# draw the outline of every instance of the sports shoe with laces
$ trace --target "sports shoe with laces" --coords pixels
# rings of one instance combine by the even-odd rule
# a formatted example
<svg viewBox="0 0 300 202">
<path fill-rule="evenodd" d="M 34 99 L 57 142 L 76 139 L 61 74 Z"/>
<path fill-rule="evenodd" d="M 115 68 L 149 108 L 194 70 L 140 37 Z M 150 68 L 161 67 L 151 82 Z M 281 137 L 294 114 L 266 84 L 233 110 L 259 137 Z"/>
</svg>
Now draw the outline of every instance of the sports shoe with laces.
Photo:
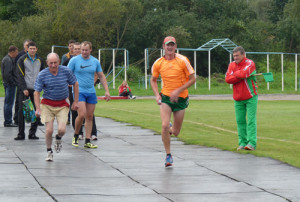
<svg viewBox="0 0 300 202">
<path fill-rule="evenodd" d="M 62 145 L 62 140 L 61 139 L 57 139 L 56 138 L 54 147 L 57 154 L 58 153 L 61 151 Z"/>
<path fill-rule="evenodd" d="M 245 146 L 245 150 L 251 150 L 252 151 L 256 149 L 251 145 L 249 144 Z"/>
<path fill-rule="evenodd" d="M 76 147 L 80 146 L 79 145 L 78 143 L 78 139 L 76 140 L 74 136 L 72 140 L 72 145 Z"/>
<path fill-rule="evenodd" d="M 83 134 L 79 134 L 79 138 L 77 139 L 82 140 L 84 139 L 84 138 Z"/>
<path fill-rule="evenodd" d="M 53 152 L 49 151 L 47 153 L 47 157 L 44 159 L 47 161 L 53 161 Z"/>
<path fill-rule="evenodd" d="M 241 150 L 245 150 L 245 147 L 243 146 L 239 146 L 237 149 L 237 151 Z"/>
<path fill-rule="evenodd" d="M 97 141 L 95 140 L 99 140 L 98 139 L 96 135 L 92 135 L 91 138 L 91 139 Z"/>
<path fill-rule="evenodd" d="M 98 146 L 93 144 L 90 142 L 86 143 L 85 143 L 84 147 L 86 148 L 90 148 L 93 149 L 98 148 Z"/>
<path fill-rule="evenodd" d="M 172 166 L 173 162 L 173 159 L 171 154 L 170 154 L 166 156 L 165 163 L 165 167 L 167 167 Z"/>
</svg>

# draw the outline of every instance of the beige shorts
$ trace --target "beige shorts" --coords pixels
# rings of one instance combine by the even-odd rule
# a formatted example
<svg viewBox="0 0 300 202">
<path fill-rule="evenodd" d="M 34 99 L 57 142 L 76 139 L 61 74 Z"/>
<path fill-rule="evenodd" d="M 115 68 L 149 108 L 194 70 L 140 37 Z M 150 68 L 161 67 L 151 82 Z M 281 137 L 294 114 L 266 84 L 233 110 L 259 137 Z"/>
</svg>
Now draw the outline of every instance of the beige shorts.
<svg viewBox="0 0 300 202">
<path fill-rule="evenodd" d="M 42 104 L 41 105 L 41 121 L 42 123 L 53 122 L 55 118 L 56 118 L 59 123 L 63 123 L 67 124 L 68 118 L 69 108 L 65 106 L 61 107 L 53 107 L 48 105 Z"/>
</svg>

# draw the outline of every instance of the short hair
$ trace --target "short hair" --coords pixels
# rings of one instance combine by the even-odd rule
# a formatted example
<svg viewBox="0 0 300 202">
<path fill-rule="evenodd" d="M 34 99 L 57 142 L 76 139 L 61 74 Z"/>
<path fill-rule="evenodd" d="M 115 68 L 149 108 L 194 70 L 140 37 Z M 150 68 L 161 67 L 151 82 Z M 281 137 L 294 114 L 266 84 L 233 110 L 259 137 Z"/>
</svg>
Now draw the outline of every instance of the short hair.
<svg viewBox="0 0 300 202">
<path fill-rule="evenodd" d="M 81 45 L 80 42 L 75 42 L 74 45 Z"/>
<path fill-rule="evenodd" d="M 14 52 L 19 49 L 15 46 L 13 45 L 12 45 L 8 47 L 10 48 L 8 49 L 9 53 Z"/>
<path fill-rule="evenodd" d="M 85 41 L 80 44 L 85 46 L 88 45 L 89 45 L 90 49 L 92 49 L 92 43 L 88 41 Z"/>
<path fill-rule="evenodd" d="M 28 45 L 28 49 L 30 46 L 34 46 L 37 47 L 35 42 L 34 41 L 30 41 Z"/>
<path fill-rule="evenodd" d="M 23 45 L 26 45 L 24 44 L 28 42 L 29 43 L 33 40 L 27 39 L 25 41 L 24 39 Z"/>
<path fill-rule="evenodd" d="M 60 59 L 58 54 L 53 52 L 54 53 L 49 53 L 47 56 L 47 62 L 51 54 L 54 54 L 57 58 L 59 61 Z"/>
<path fill-rule="evenodd" d="M 68 43 L 69 44 L 75 43 L 77 41 L 73 40 L 69 40 Z"/>
<path fill-rule="evenodd" d="M 245 52 L 244 48 L 242 46 L 238 46 L 233 49 L 233 53 L 238 52 L 240 52 L 242 54 L 246 53 Z"/>
</svg>

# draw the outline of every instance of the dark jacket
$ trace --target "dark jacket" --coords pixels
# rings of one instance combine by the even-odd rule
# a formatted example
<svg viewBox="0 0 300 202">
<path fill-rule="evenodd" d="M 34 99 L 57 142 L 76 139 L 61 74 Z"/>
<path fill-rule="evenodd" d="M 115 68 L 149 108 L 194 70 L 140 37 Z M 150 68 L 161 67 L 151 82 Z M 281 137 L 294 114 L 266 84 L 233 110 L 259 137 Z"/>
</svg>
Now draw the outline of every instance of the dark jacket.
<svg viewBox="0 0 300 202">
<path fill-rule="evenodd" d="M 17 84 L 16 68 L 15 59 L 10 57 L 8 54 L 3 58 L 1 65 L 1 69 L 3 84 L 7 84 L 12 86 L 16 86 Z"/>
<path fill-rule="evenodd" d="M 43 61 L 37 54 L 35 60 L 33 61 L 29 58 L 28 54 L 24 54 L 26 55 L 21 56 L 18 61 L 17 64 L 17 70 L 18 88 L 22 91 L 30 89 L 32 89 L 33 91 L 34 87 L 35 81 L 39 72 L 45 68 Z"/>
<path fill-rule="evenodd" d="M 25 50 L 21 50 L 23 51 L 19 52 L 15 59 L 16 65 L 17 63 L 19 58 L 28 52 L 25 52 Z"/>
</svg>

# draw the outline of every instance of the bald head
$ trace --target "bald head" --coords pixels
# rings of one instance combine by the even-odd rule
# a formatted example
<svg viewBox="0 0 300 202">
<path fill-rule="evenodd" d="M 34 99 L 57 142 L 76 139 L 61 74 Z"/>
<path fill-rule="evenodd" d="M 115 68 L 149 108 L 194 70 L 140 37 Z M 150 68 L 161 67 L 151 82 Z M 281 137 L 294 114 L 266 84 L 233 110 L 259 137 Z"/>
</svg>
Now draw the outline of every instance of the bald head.
<svg viewBox="0 0 300 202">
<path fill-rule="evenodd" d="M 56 75 L 58 71 L 59 63 L 60 65 L 60 60 L 58 54 L 54 53 L 49 53 L 47 56 L 47 64 L 49 68 L 49 70 L 52 74 Z"/>
<path fill-rule="evenodd" d="M 55 58 L 59 60 L 59 57 L 57 53 L 49 53 L 47 56 L 47 60 L 48 62 L 49 58 Z"/>
</svg>

